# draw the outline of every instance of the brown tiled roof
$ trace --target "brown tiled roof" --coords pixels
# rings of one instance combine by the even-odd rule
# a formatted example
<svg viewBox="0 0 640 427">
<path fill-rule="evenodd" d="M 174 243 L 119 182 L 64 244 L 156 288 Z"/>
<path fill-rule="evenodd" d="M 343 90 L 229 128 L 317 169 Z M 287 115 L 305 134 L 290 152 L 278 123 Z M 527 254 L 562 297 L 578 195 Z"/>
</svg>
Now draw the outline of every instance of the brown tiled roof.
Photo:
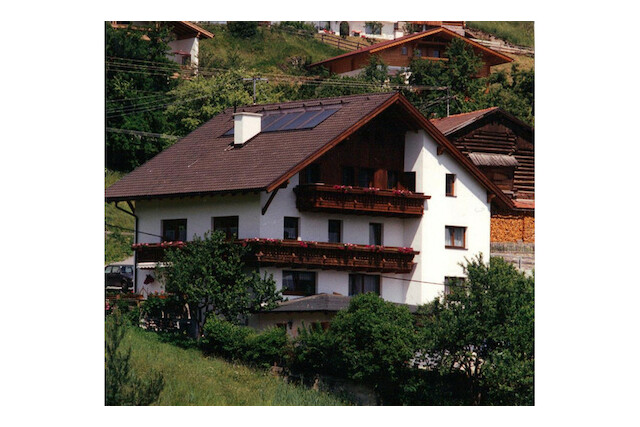
<svg viewBox="0 0 640 427">
<path fill-rule="evenodd" d="M 339 106 L 339 110 L 312 129 L 291 130 L 274 132 L 261 132 L 239 148 L 233 147 L 233 136 L 224 136 L 233 126 L 233 108 L 227 109 L 105 190 L 107 202 L 178 196 L 187 196 L 234 192 L 273 191 L 297 173 L 393 104 L 405 110 L 407 119 L 426 131 L 442 149 L 449 153 L 504 205 L 513 208 L 513 204 L 496 185 L 487 178 L 475 165 L 399 92 L 367 94 L 243 107 L 236 110 L 257 113 L 306 107 L 329 106 Z"/>
<path fill-rule="evenodd" d="M 274 104 L 241 107 L 237 111 L 257 112 L 324 105 L 338 105 L 340 110 L 312 129 L 260 133 L 239 148 L 233 148 L 233 136 L 221 136 L 233 127 L 233 107 L 224 111 L 108 188 L 105 195 L 108 201 L 127 200 L 174 195 L 197 194 L 209 194 L 219 192 L 260 190 L 265 189 L 284 174 L 341 134 L 396 95 L 394 92 L 358 95 Z"/>
<path fill-rule="evenodd" d="M 458 114 L 443 118 L 433 119 L 431 121 L 443 134 L 447 135 L 474 122 L 479 119 L 492 112 L 498 110 L 497 106 L 471 112 Z"/>
<path fill-rule="evenodd" d="M 387 48 L 432 35 L 440 33 L 444 33 L 453 37 L 458 38 L 483 51 L 485 55 L 490 55 L 496 58 L 496 65 L 514 61 L 510 57 L 461 36 L 455 32 L 443 27 L 437 27 L 406 35 L 393 40 L 388 40 L 368 46 L 311 64 L 310 67 L 314 67 L 320 65 L 342 58 L 364 53 L 375 53 Z"/>
<path fill-rule="evenodd" d="M 488 153 L 474 152 L 470 152 L 468 155 L 472 162 L 477 166 L 495 166 L 514 167 L 518 166 L 518 161 L 514 156 L 502 154 Z"/>
<path fill-rule="evenodd" d="M 337 312 L 348 307 L 352 297 L 335 294 L 318 294 L 282 302 L 274 309 L 270 310 L 270 312 L 298 312 L 321 311 Z M 407 307 L 411 313 L 415 313 L 417 310 L 417 306 L 397 303 L 397 305 L 403 305 Z"/>
</svg>

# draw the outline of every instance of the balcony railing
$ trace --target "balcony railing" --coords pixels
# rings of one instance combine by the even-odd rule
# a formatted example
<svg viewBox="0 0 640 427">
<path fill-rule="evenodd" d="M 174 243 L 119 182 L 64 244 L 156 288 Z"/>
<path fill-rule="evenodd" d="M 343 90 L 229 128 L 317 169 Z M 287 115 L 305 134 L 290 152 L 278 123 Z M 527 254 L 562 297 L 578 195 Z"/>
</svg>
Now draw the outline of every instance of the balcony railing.
<svg viewBox="0 0 640 427">
<path fill-rule="evenodd" d="M 334 186 L 319 184 L 300 185 L 295 188 L 297 208 L 301 211 L 311 211 L 334 212 L 403 217 L 419 217 L 423 215 L 424 209 L 424 200 L 431 198 L 421 193 L 399 190 L 382 190 L 375 188 L 365 188 L 345 186 Z"/>
<path fill-rule="evenodd" d="M 413 259 L 415 255 L 419 253 L 411 248 L 350 244 L 256 238 L 236 240 L 235 243 L 250 247 L 250 251 L 245 260 L 251 264 L 295 268 L 324 269 L 387 273 L 408 273 L 412 271 L 414 264 Z M 165 250 L 171 247 L 183 247 L 186 243 L 178 242 L 167 242 L 163 243 L 137 244 L 132 246 L 136 250 L 138 263 L 162 262 Z"/>
<path fill-rule="evenodd" d="M 280 267 L 361 271 L 388 273 L 410 273 L 414 265 L 413 258 L 418 252 L 410 248 L 363 245 L 288 240 L 270 239 L 246 239 L 239 241 L 242 245 L 250 245 L 252 254 L 248 261 L 263 265 L 272 265 Z"/>
</svg>

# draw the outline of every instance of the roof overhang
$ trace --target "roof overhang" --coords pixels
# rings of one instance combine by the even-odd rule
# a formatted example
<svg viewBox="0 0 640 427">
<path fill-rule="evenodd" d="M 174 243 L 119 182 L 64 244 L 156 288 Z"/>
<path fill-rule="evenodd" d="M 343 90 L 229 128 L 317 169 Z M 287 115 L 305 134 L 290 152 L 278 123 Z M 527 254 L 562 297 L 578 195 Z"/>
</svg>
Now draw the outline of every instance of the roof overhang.
<svg viewBox="0 0 640 427">
<path fill-rule="evenodd" d="M 228 195 L 245 194 L 256 193 L 267 190 L 263 187 L 258 188 L 229 189 L 217 191 L 198 192 L 180 193 L 173 193 L 145 194 L 129 196 L 119 196 L 105 197 L 105 202 L 109 203 L 114 202 L 129 201 L 146 200 L 157 199 L 178 198 L 201 197 L 205 196 Z"/>
</svg>

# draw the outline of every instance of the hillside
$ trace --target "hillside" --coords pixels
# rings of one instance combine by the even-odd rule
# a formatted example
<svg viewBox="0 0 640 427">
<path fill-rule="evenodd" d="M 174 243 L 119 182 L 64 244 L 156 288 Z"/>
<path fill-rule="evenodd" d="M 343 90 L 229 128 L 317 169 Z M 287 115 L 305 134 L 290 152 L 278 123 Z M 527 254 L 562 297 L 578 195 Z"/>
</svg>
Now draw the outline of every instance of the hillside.
<svg viewBox="0 0 640 427">
<path fill-rule="evenodd" d="M 117 209 L 113 203 L 105 203 L 105 264 L 125 259 L 133 254 L 131 247 L 133 243 L 133 234 L 131 230 L 134 229 L 135 221 L 133 217 Z M 124 173 L 107 170 L 105 172 L 105 188 L 111 185 L 124 176 Z M 123 207 L 127 204 L 120 204 L 119 206 Z"/>
<path fill-rule="evenodd" d="M 246 39 L 235 37 L 229 32 L 226 25 L 202 25 L 215 34 L 214 38 L 201 41 L 199 56 L 200 66 L 207 68 L 227 68 L 240 66 L 257 71 L 264 72 L 290 73 L 297 74 L 301 73 L 299 65 L 301 59 L 307 64 L 344 53 L 343 51 L 323 43 L 310 35 L 299 35 L 292 31 L 285 31 L 274 28 L 258 27 L 258 35 Z"/>
<path fill-rule="evenodd" d="M 161 342 L 157 334 L 136 328 L 129 328 L 123 344 L 124 348 L 131 345 L 132 349 L 131 361 L 136 374 L 144 376 L 152 370 L 163 374 L 165 385 L 155 405 L 209 405 L 294 406 L 333 406 L 346 404 L 331 395 L 284 383 L 283 380 L 264 371 L 255 370 L 242 365 L 228 363 L 221 359 L 204 357 L 199 349 L 185 349 Z"/>
<path fill-rule="evenodd" d="M 534 48 L 534 21 L 466 21 L 467 27 L 472 30 L 475 29 L 494 36 L 512 44 Z"/>
</svg>

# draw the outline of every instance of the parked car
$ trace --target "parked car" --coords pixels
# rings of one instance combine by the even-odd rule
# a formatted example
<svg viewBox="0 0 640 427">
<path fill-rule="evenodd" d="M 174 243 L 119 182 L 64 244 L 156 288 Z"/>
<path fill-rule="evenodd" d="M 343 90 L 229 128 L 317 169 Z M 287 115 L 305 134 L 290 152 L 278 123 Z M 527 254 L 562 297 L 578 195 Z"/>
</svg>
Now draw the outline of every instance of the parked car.
<svg viewBox="0 0 640 427">
<path fill-rule="evenodd" d="M 123 292 L 133 291 L 133 265 L 118 265 L 110 264 L 105 267 L 105 286 L 106 290 L 119 290 Z"/>
</svg>

